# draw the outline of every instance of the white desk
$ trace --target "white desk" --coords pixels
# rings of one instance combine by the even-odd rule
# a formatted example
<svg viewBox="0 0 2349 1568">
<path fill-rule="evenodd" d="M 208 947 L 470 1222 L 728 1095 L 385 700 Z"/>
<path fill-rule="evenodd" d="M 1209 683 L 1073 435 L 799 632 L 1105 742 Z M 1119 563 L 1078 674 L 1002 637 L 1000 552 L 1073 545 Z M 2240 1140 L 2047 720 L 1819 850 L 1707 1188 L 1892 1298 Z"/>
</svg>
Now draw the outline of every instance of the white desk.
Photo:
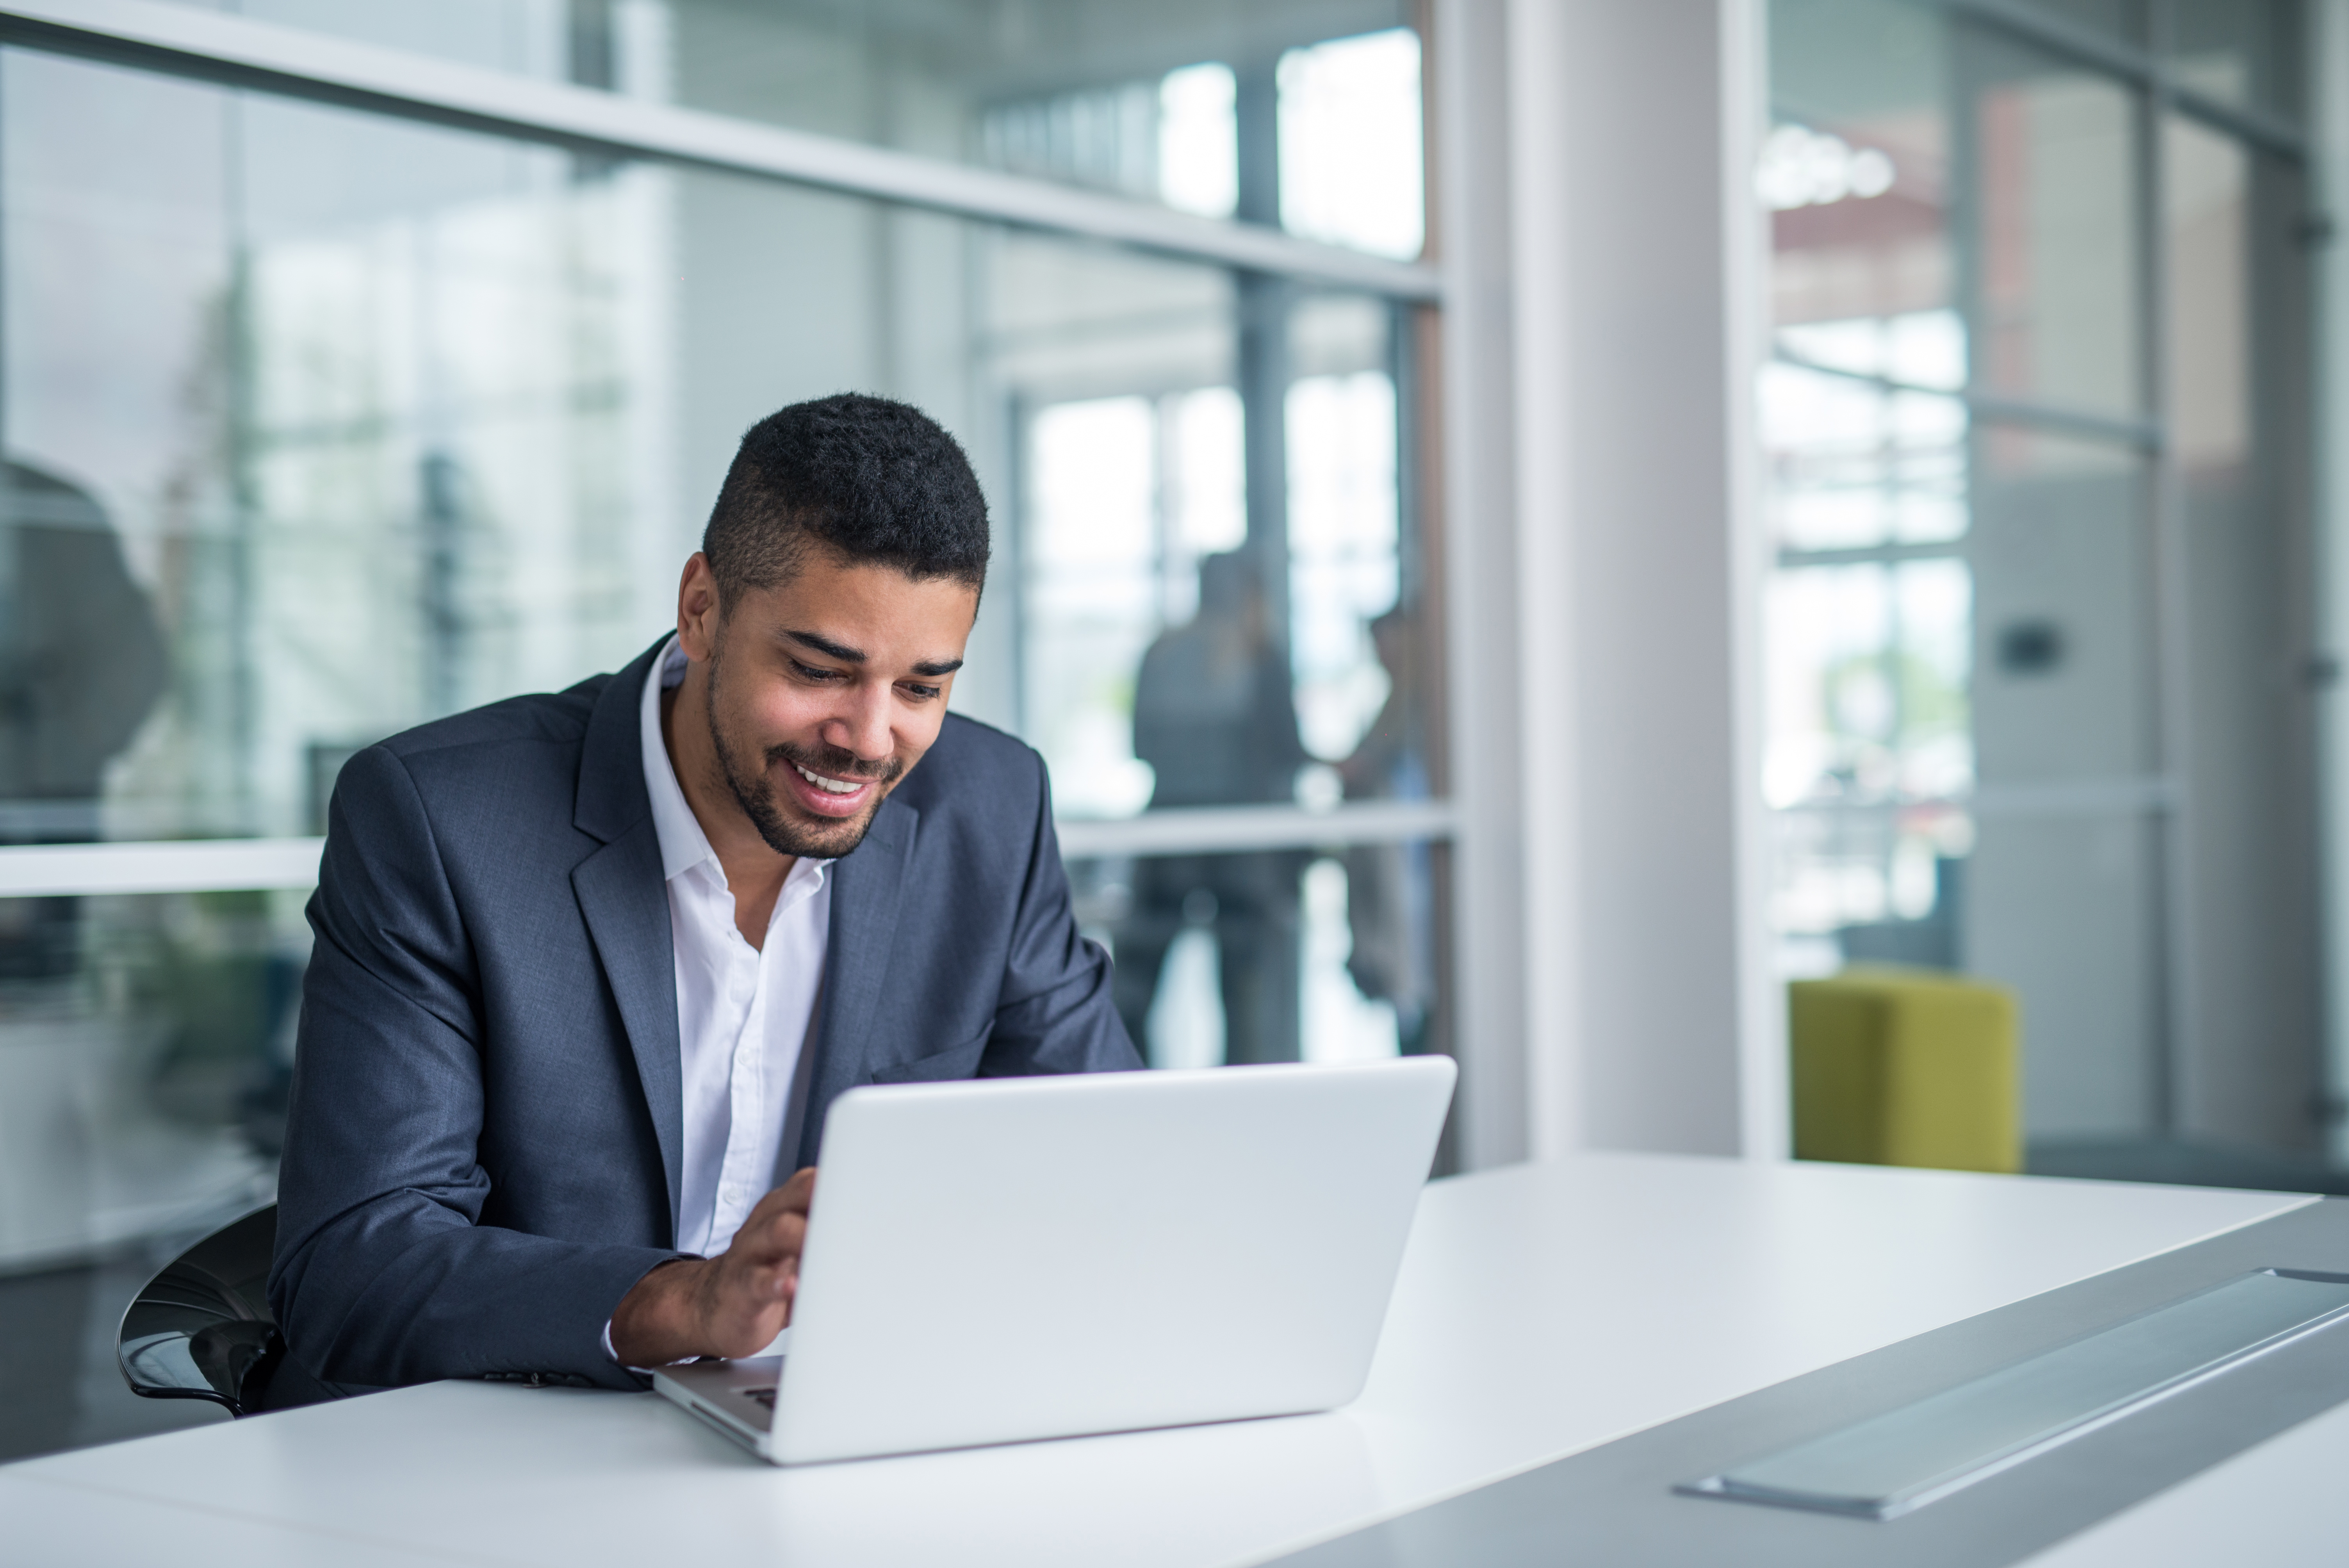
<svg viewBox="0 0 2349 1568">
<path fill-rule="evenodd" d="M 780 1471 L 750 1458 L 655 1397 L 469 1383 L 438 1385 L 0 1467 L 0 1558 L 11 1563 L 296 1564 L 790 1563 L 793 1564 L 1200 1565 L 1254 1562 L 2024 1297 L 2313 1202 L 2297 1196 L 1857 1168 L 1633 1156 L 1591 1156 L 1447 1181 L 1428 1189 L 1368 1391 L 1354 1407 L 1327 1415 Z M 2047 1568 L 2210 1561 L 2194 1533 L 2274 1503 L 2292 1477 L 2340 1472 L 2349 1457 L 2349 1411 L 2295 1429 L 2044 1554 Z"/>
</svg>

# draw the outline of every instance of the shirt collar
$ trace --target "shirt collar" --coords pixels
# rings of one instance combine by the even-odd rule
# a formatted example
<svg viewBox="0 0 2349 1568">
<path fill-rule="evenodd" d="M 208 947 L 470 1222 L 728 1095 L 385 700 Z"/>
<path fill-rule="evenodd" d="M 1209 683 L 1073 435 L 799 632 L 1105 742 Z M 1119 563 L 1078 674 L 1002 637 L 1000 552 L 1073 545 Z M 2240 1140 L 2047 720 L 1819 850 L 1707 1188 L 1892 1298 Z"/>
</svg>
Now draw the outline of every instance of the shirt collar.
<svg viewBox="0 0 2349 1568">
<path fill-rule="evenodd" d="M 678 639 L 673 635 L 656 657 L 647 674 L 640 701 L 642 764 L 667 882 L 706 861 L 718 870 L 715 853 L 682 793 L 662 735 L 661 693 L 682 683 L 688 662 Z"/>
</svg>

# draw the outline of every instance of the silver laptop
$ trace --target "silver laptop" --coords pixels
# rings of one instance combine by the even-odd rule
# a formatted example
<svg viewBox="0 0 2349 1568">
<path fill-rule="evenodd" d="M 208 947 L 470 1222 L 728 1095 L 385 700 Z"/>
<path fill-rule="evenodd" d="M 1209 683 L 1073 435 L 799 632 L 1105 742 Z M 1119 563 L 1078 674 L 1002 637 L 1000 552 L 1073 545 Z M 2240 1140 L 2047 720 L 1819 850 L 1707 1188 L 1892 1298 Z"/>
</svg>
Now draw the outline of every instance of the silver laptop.
<svg viewBox="0 0 2349 1568">
<path fill-rule="evenodd" d="M 812 1462 L 1322 1410 L 1350 1401 L 1363 1386 L 1456 1074 L 1448 1057 L 1423 1057 L 1351 1066 L 1288 1065 L 858 1088 L 833 1106 L 786 1355 L 673 1366 L 654 1376 L 659 1392 L 776 1463 Z"/>
</svg>

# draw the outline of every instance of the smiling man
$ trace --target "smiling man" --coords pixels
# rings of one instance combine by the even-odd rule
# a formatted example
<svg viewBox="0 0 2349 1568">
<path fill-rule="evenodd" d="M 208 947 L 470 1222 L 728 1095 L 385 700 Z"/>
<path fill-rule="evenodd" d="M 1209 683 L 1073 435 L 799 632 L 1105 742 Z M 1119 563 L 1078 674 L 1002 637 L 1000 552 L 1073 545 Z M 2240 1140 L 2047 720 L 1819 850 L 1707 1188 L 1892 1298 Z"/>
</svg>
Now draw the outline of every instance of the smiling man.
<svg viewBox="0 0 2349 1568">
<path fill-rule="evenodd" d="M 988 533 L 983 496 L 953 438 L 912 407 L 844 395 L 780 410 L 747 433 L 680 586 L 677 632 L 617 674 L 426 725 L 357 754 L 337 780 L 313 925 L 270 1297 L 296 1367 L 332 1393 L 460 1376 L 636 1386 L 630 1367 L 761 1349 L 787 1322 L 826 1107 L 855 1084 L 1138 1068 L 1112 1002 L 1107 958 L 1075 931 L 1040 759 L 1024 745 L 946 710 L 985 581 Z"/>
</svg>

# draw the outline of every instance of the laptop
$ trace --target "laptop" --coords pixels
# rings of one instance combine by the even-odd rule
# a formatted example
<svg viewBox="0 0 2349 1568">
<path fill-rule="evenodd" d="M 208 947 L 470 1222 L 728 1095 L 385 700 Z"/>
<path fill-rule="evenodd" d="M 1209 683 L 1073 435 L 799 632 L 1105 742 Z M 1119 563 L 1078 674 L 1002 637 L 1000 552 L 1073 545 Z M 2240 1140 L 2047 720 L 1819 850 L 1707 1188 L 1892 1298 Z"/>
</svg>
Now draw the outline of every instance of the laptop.
<svg viewBox="0 0 2349 1568">
<path fill-rule="evenodd" d="M 1353 1399 L 1364 1383 L 1457 1073 L 1447 1057 L 1417 1057 L 1354 1066 L 1283 1065 L 864 1087 L 846 1092 L 831 1109 L 792 1324 L 781 1356 L 682 1364 L 655 1373 L 657 1390 L 773 1463 L 798 1464 L 1325 1410 Z"/>
</svg>

